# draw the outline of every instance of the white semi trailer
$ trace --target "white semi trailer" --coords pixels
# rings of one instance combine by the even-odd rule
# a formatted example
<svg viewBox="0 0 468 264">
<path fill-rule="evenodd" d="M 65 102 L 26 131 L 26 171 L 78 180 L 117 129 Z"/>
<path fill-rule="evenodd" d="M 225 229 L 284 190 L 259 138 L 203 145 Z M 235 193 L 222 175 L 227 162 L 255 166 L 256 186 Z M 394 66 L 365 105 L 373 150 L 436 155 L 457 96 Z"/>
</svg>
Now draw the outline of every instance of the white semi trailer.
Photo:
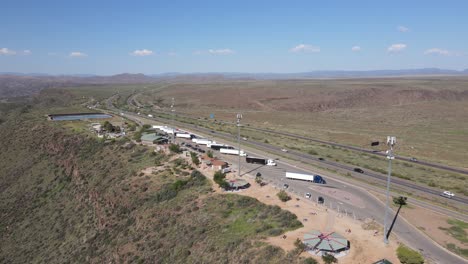
<svg viewBox="0 0 468 264">
<path fill-rule="evenodd" d="M 317 183 L 324 183 L 324 182 L 323 178 L 319 175 L 313 175 L 297 173 L 286 172 L 286 177 L 287 179 L 300 180 L 312 182 Z"/>
<path fill-rule="evenodd" d="M 176 133 L 176 137 L 181 138 L 185 138 L 190 139 L 192 137 L 191 134 L 186 133 L 182 133 L 178 132 L 180 133 Z"/>
<path fill-rule="evenodd" d="M 212 144 L 213 142 L 213 141 L 206 139 L 199 139 L 195 142 L 200 145 L 205 145 Z"/>
<path fill-rule="evenodd" d="M 220 153 L 227 154 L 235 155 L 246 156 L 246 153 L 242 150 L 231 149 L 221 148 L 220 151 Z"/>
</svg>

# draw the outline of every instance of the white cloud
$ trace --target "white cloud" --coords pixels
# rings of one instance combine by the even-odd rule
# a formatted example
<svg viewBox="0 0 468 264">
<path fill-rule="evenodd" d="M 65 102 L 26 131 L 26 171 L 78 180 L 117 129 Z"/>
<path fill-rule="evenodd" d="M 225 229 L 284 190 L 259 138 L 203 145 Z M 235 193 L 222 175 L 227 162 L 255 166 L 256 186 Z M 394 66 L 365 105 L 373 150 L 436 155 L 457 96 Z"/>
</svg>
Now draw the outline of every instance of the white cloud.
<svg viewBox="0 0 468 264">
<path fill-rule="evenodd" d="M 399 52 L 404 50 L 405 48 L 406 50 L 407 45 L 405 44 L 401 44 L 402 43 L 398 44 L 392 44 L 392 45 L 388 47 L 388 52 Z"/>
<path fill-rule="evenodd" d="M 154 53 L 153 51 L 145 49 L 141 49 L 143 50 L 136 50 L 131 53 L 131 55 L 138 56 L 146 56 L 153 55 Z"/>
<path fill-rule="evenodd" d="M 220 55 L 227 54 L 233 54 L 234 52 L 234 51 L 228 48 L 224 48 L 226 49 L 210 49 L 209 48 L 208 53 L 213 54 L 222 54 Z"/>
<path fill-rule="evenodd" d="M 71 57 L 84 57 L 88 56 L 87 54 L 77 51 L 73 51 L 75 52 L 72 52 L 68 55 Z"/>
<path fill-rule="evenodd" d="M 29 50 L 23 50 L 23 55 L 29 55 L 33 53 Z"/>
<path fill-rule="evenodd" d="M 16 52 L 7 48 L 0 48 L 0 55 L 15 55 L 16 53 Z"/>
<path fill-rule="evenodd" d="M 400 33 L 401 32 L 405 33 L 410 31 L 411 30 L 407 27 L 403 26 L 398 26 L 397 29 Z"/>
<path fill-rule="evenodd" d="M 431 54 L 442 55 L 447 56 L 453 54 L 447 50 L 436 48 L 432 48 L 427 50 L 423 53 L 428 55 Z"/>
<path fill-rule="evenodd" d="M 300 44 L 294 47 L 289 50 L 291 52 L 296 52 L 294 53 L 301 52 L 320 52 L 320 47 L 310 45 L 306 44 Z"/>
<path fill-rule="evenodd" d="M 350 49 L 355 52 L 361 51 L 361 47 L 359 46 L 354 46 Z"/>
</svg>

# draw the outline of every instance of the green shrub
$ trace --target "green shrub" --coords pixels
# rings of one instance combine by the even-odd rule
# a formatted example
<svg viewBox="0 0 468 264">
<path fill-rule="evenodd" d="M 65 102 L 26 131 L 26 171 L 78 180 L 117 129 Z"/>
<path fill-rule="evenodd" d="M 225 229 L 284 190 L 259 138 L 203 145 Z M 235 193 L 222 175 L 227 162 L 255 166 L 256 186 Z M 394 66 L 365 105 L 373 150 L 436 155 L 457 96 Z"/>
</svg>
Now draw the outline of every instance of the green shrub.
<svg viewBox="0 0 468 264">
<path fill-rule="evenodd" d="M 174 153 L 181 153 L 180 146 L 176 144 L 171 143 L 169 146 L 169 150 Z"/>
<path fill-rule="evenodd" d="M 213 179 L 215 183 L 216 183 L 222 188 L 226 190 L 229 189 L 229 184 L 225 179 L 226 175 L 220 171 L 216 171 L 218 172 L 215 172 Z"/>
<path fill-rule="evenodd" d="M 197 167 L 200 163 L 200 161 L 196 153 L 194 152 L 190 152 L 191 157 L 193 164 L 195 164 Z"/>
<path fill-rule="evenodd" d="M 403 245 L 400 245 L 397 250 L 397 255 L 399 259 L 402 264 L 422 264 L 424 263 L 424 259 L 420 253 L 409 248 Z"/>
<path fill-rule="evenodd" d="M 304 259 L 304 262 L 302 263 L 307 264 L 318 264 L 317 260 L 316 260 L 313 258 L 309 257 L 309 258 Z"/>
<path fill-rule="evenodd" d="M 295 248 L 296 248 L 299 253 L 299 254 L 306 250 L 307 246 L 298 238 L 297 238 L 294 243 Z"/>
<path fill-rule="evenodd" d="M 284 202 L 286 202 L 292 199 L 291 198 L 284 190 L 281 190 L 277 195 L 280 200 Z"/>
<path fill-rule="evenodd" d="M 322 257 L 322 260 L 327 264 L 336 263 L 339 261 L 332 255 L 328 254 L 324 254 Z"/>
<path fill-rule="evenodd" d="M 207 151 L 207 155 L 209 158 L 213 158 L 213 152 L 210 150 Z"/>
</svg>

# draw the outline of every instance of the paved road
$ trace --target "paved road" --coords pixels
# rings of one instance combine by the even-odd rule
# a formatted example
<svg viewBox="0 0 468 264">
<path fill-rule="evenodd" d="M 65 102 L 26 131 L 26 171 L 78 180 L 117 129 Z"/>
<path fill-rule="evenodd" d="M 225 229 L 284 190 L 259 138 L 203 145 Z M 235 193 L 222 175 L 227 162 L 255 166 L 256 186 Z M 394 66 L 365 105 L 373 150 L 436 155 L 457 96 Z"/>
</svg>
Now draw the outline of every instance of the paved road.
<svg viewBox="0 0 468 264">
<path fill-rule="evenodd" d="M 357 206 L 344 200 L 338 200 L 333 195 L 329 195 L 316 191 L 317 185 L 310 183 L 299 181 L 293 181 L 284 179 L 284 171 L 311 173 L 311 172 L 293 166 L 280 160 L 277 167 L 259 166 L 242 162 L 243 173 L 248 172 L 261 172 L 263 177 L 271 184 L 281 187 L 286 181 L 289 185 L 288 191 L 295 193 L 302 197 L 306 192 L 312 193 L 314 199 L 319 196 L 325 197 L 325 205 L 340 212 L 348 217 L 352 217 L 358 219 L 372 218 L 381 224 L 383 223 L 384 205 L 372 196 L 364 189 L 349 184 L 325 175 L 327 182 L 326 187 L 345 191 L 362 199 L 364 206 Z M 434 261 L 436 263 L 468 263 L 467 262 L 444 249 L 401 218 L 399 218 L 394 229 L 394 233 L 398 236 L 407 244 L 414 248 L 419 249 L 426 259 Z M 127 118 L 140 120 L 144 118 L 124 111 Z M 237 164 L 237 157 L 224 157 L 234 164 Z M 205 130 L 205 136 L 211 134 L 211 131 L 201 128 L 194 128 L 196 131 Z M 155 120 L 160 122 L 167 123 L 167 120 Z M 215 133 L 218 137 L 220 133 Z"/>
</svg>

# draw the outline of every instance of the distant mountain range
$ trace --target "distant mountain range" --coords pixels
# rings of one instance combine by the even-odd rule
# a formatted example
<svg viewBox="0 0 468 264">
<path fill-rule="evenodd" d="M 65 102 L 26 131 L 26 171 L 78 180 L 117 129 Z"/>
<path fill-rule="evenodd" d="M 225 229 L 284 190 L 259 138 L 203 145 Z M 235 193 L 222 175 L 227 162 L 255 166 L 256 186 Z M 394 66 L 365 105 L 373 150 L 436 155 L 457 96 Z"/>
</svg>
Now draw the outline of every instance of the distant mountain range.
<svg viewBox="0 0 468 264">
<path fill-rule="evenodd" d="M 299 73 L 236 73 L 232 72 L 218 73 L 179 73 L 175 72 L 149 75 L 124 73 L 110 76 L 101 76 L 89 74 L 65 75 L 52 75 L 37 73 L 0 72 L 0 98 L 11 97 L 26 96 L 37 93 L 44 88 L 65 87 L 84 85 L 123 84 L 134 84 L 163 82 L 202 82 L 215 81 L 238 80 L 265 80 L 296 79 L 333 78 L 368 78 L 408 76 L 468 76 L 468 68 L 462 71 L 432 68 L 426 68 L 424 69 L 384 70 L 364 71 L 315 71 Z"/>
<path fill-rule="evenodd" d="M 52 75 L 41 73 L 0 72 L 0 75 L 27 76 L 32 77 L 53 77 L 71 80 L 74 78 L 86 78 L 85 82 L 93 83 L 94 82 L 150 82 L 154 79 L 166 79 L 195 77 L 200 79 L 207 78 L 226 78 L 230 79 L 237 78 L 270 79 L 306 78 L 337 78 L 370 77 L 406 76 L 448 75 L 468 75 L 468 69 L 462 70 L 454 70 L 434 68 L 423 68 L 419 69 L 380 70 L 349 71 L 345 70 L 327 71 L 315 71 L 295 73 L 255 73 L 233 72 L 204 72 L 186 73 L 172 72 L 146 75 L 142 74 L 134 74 L 126 73 L 109 76 L 102 76 L 91 74 Z"/>
</svg>

